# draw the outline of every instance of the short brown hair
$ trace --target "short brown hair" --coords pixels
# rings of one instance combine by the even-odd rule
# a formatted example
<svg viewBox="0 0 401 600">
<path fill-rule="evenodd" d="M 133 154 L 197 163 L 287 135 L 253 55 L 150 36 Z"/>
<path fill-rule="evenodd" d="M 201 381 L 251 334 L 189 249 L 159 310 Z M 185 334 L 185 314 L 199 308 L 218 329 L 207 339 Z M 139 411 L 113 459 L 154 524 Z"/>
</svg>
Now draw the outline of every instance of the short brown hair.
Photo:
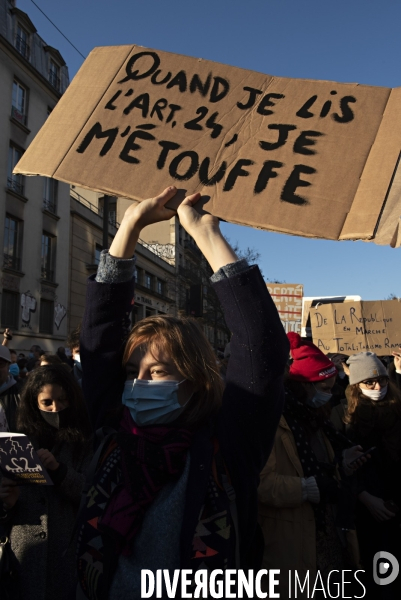
<svg viewBox="0 0 401 600">
<path fill-rule="evenodd" d="M 122 361 L 125 366 L 134 350 L 141 346 L 145 346 L 151 352 L 158 349 L 163 349 L 170 355 L 178 370 L 184 378 L 196 385 L 199 389 L 194 395 L 183 415 L 183 419 L 187 425 L 198 425 L 217 412 L 221 404 L 223 385 L 214 351 L 197 322 L 191 318 L 179 318 L 163 315 L 159 315 L 146 318 L 136 323 L 131 332 L 126 345 Z"/>
</svg>

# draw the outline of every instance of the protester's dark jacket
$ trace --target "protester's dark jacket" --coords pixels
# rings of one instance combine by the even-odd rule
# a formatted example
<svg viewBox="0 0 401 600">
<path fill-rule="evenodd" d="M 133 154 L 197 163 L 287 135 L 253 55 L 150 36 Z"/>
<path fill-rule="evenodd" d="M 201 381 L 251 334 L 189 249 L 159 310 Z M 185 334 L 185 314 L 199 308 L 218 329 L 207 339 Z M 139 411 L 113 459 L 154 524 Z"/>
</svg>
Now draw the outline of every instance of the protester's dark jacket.
<svg viewBox="0 0 401 600">
<path fill-rule="evenodd" d="M 208 424 L 196 431 L 190 449 L 190 467 L 181 537 L 181 568 L 190 568 L 191 544 L 204 500 L 213 457 L 212 431 L 216 432 L 222 455 L 229 472 L 236 493 L 239 518 L 241 561 L 242 568 L 255 565 L 255 558 L 252 553 L 260 542 L 260 533 L 257 527 L 257 490 L 260 472 L 268 458 L 282 411 L 284 398 L 283 374 L 289 350 L 287 340 L 276 309 L 267 291 L 266 286 L 257 267 L 252 267 L 242 272 L 214 283 L 214 288 L 224 308 L 226 323 L 233 334 L 231 342 L 231 358 L 228 366 L 222 407 L 217 422 L 212 426 Z M 134 281 L 119 283 L 98 283 L 92 276 L 88 283 L 86 308 L 82 327 L 80 351 L 83 368 L 83 390 L 94 427 L 116 424 L 107 417 L 109 411 L 120 407 L 125 376 L 122 366 L 122 358 L 134 293 Z"/>
<path fill-rule="evenodd" d="M 400 411 L 387 400 L 376 402 L 362 399 L 356 409 L 354 423 L 347 427 L 347 434 L 366 451 L 374 447 L 371 457 L 357 472 L 359 492 L 366 491 L 375 496 L 387 501 L 391 500 L 401 507 L 401 418 Z"/>
<path fill-rule="evenodd" d="M 10 431 L 15 432 L 16 422 L 16 415 L 19 402 L 20 398 L 20 386 L 16 383 L 3 392 L 0 396 L 0 402 L 4 409 L 6 415 L 8 426 Z"/>
<path fill-rule="evenodd" d="M 14 508 L 9 512 L 4 513 L 1 501 L 0 511 L 4 517 L 0 522 L 4 522 L 6 528 L 10 528 L 10 538 L 13 561 L 13 585 L 15 589 L 15 600 L 72 600 L 76 588 L 75 551 L 74 544 L 69 545 L 78 508 L 86 471 L 90 463 L 92 452 L 91 444 L 87 444 L 82 452 L 76 457 L 72 444 L 62 443 L 49 448 L 61 466 L 57 471 L 49 471 L 54 482 L 54 486 L 29 485 L 21 486 L 20 495 Z M 37 450 L 38 444 L 31 440 Z M 2 597 L 0 580 L 0 599 Z"/>
</svg>

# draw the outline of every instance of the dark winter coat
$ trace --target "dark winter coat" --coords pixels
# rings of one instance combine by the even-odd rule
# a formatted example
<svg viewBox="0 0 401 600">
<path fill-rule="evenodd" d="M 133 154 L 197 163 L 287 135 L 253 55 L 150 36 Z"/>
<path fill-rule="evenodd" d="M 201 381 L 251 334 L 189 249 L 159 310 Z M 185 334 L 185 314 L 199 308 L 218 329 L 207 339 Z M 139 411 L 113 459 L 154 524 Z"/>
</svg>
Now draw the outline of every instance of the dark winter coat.
<svg viewBox="0 0 401 600">
<path fill-rule="evenodd" d="M 233 334 L 231 342 L 231 356 L 227 371 L 222 407 L 216 424 L 199 429 L 194 435 L 190 449 L 190 467 L 181 537 L 181 568 L 190 568 L 191 545 L 205 496 L 213 458 L 212 430 L 216 434 L 222 455 L 229 472 L 236 494 L 239 517 L 241 568 L 259 567 L 263 548 L 260 531 L 257 526 L 257 493 L 259 474 L 266 462 L 272 447 L 276 430 L 282 411 L 284 398 L 283 375 L 289 351 L 288 342 L 275 306 L 257 267 L 253 267 L 212 284 L 225 311 L 226 323 Z M 120 406 L 125 376 L 122 366 L 122 358 L 134 293 L 134 281 L 110 284 L 96 282 L 92 276 L 88 283 L 86 309 L 82 326 L 80 350 L 83 367 L 83 390 L 93 424 L 97 428 L 105 424 L 112 424 L 107 418 L 108 411 Z"/>
<path fill-rule="evenodd" d="M 50 450 L 61 465 L 60 469 L 61 481 L 55 480 L 55 486 L 26 485 L 21 487 L 18 501 L 6 520 L 6 525 L 11 527 L 11 549 L 17 561 L 14 580 L 17 591 L 17 600 L 70 600 L 74 597 L 76 585 L 75 552 L 75 543 L 70 544 L 65 557 L 63 554 L 69 544 L 79 504 L 86 471 L 91 459 L 91 449 L 83 453 L 80 458 L 73 458 L 71 445 L 64 443 L 58 449 L 54 448 Z"/>
</svg>

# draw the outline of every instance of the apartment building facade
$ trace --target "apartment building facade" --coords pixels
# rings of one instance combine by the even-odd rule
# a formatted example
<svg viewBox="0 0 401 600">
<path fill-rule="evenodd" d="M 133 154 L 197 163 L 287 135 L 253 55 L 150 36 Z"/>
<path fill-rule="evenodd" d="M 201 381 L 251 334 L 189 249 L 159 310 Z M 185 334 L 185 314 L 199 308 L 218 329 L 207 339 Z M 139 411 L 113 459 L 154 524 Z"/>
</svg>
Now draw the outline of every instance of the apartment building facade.
<svg viewBox="0 0 401 600">
<path fill-rule="evenodd" d="M 71 185 L 70 202 L 71 217 L 70 224 L 70 264 L 69 273 L 70 287 L 69 296 L 68 331 L 74 330 L 82 320 L 85 304 L 86 283 L 88 276 L 96 273 L 103 245 L 103 204 L 104 198 L 102 194 Z M 177 310 L 175 295 L 175 266 L 153 247 L 140 239 L 136 249 L 136 276 L 135 297 L 133 298 L 131 320 L 133 324 L 145 317 L 160 314 L 176 316 Z M 109 202 L 107 248 L 110 246 L 119 226 L 117 216 L 122 216 L 131 201 L 111 198 Z"/>
<path fill-rule="evenodd" d="M 17 8 L 14 0 L 0 0 L 0 186 L 0 243 L 3 250 L 3 259 L 0 264 L 1 327 L 10 327 L 14 333 L 12 347 L 27 351 L 37 340 L 44 349 L 54 351 L 65 340 L 67 333 L 68 279 L 66 275 L 69 263 L 69 186 L 51 179 L 40 177 L 24 177 L 12 173 L 14 167 L 69 84 L 68 68 L 58 50 L 47 45 L 39 35 L 28 15 Z"/>
</svg>

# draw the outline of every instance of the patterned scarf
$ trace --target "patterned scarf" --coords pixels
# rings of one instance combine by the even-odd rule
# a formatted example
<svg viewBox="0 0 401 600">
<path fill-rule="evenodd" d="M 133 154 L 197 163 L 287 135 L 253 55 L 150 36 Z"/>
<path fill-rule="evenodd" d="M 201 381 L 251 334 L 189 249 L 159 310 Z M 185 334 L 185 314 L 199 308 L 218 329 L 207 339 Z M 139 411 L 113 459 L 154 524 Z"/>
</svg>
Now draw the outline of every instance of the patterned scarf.
<svg viewBox="0 0 401 600">
<path fill-rule="evenodd" d="M 316 422 L 317 418 L 316 410 L 299 401 L 288 391 L 286 391 L 286 403 L 283 415 L 293 434 L 297 449 L 298 455 L 302 465 L 304 476 L 308 477 L 312 476 L 317 477 L 324 475 L 334 476 L 336 461 L 331 465 L 324 465 L 318 461 L 308 440 L 306 432 L 303 424 Z M 330 441 L 336 454 L 353 445 L 351 441 L 335 429 L 332 423 L 326 419 L 319 419 L 319 427 Z M 325 506 L 320 502 L 312 505 L 315 513 L 316 525 L 319 530 L 325 529 Z M 332 473 L 328 473 L 331 469 Z"/>
<path fill-rule="evenodd" d="M 132 542 L 143 521 L 144 515 L 158 493 L 168 482 L 178 480 L 184 468 L 192 437 L 192 433 L 188 429 L 161 426 L 147 427 L 138 427 L 133 421 L 128 409 L 125 408 L 119 431 L 116 435 L 115 440 L 121 451 L 122 481 L 113 491 L 103 514 L 98 523 L 99 530 L 106 532 L 112 536 L 116 543 L 116 551 L 120 554 L 129 555 L 132 551 Z"/>
</svg>

